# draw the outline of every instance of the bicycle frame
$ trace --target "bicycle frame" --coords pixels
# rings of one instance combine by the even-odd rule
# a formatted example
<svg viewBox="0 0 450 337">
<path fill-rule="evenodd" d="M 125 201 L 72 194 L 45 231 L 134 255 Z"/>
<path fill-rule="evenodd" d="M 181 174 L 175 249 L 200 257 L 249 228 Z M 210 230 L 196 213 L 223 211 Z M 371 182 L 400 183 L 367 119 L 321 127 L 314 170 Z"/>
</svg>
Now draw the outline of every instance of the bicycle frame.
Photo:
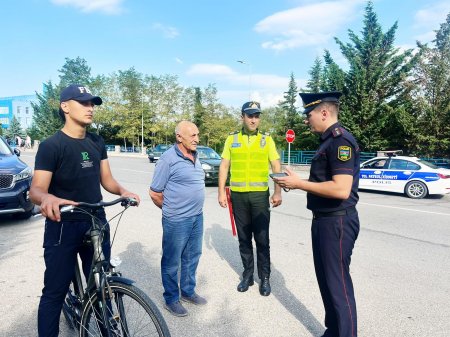
<svg viewBox="0 0 450 337">
<path fill-rule="evenodd" d="M 170 337 L 170 332 L 164 319 L 157 307 L 143 291 L 133 285 L 134 281 L 121 276 L 121 273 L 115 270 L 116 264 L 105 258 L 102 248 L 103 234 L 105 230 L 103 221 L 96 218 L 94 211 L 104 206 L 110 206 L 122 202 L 122 206 L 126 207 L 138 205 L 134 199 L 120 198 L 110 202 L 102 202 L 95 204 L 80 203 L 76 206 L 65 206 L 61 208 L 61 213 L 79 209 L 82 213 L 87 209 L 91 210 L 90 214 L 92 219 L 91 227 L 86 233 L 83 242 L 92 246 L 93 250 L 93 256 L 85 288 L 83 279 L 84 275 L 79 261 L 77 261 L 72 281 L 73 289 L 69 289 L 63 305 L 63 312 L 71 328 L 79 331 L 81 337 L 99 336 L 110 337 L 126 337 L 144 332 L 147 337 L 149 330 L 160 337 Z M 111 220 L 123 212 L 117 214 Z"/>
<path fill-rule="evenodd" d="M 109 327 L 108 306 L 106 293 L 109 282 L 118 282 L 130 285 L 135 281 L 121 277 L 120 273 L 115 271 L 114 267 L 110 263 L 110 261 L 105 259 L 102 246 L 103 242 L 104 224 L 100 223 L 93 213 L 91 215 L 92 223 L 90 228 L 86 233 L 83 244 L 90 245 L 93 249 L 93 256 L 89 276 L 86 283 L 86 289 L 83 289 L 82 271 L 79 260 L 76 264 L 73 281 L 72 281 L 76 298 L 70 298 L 74 296 L 69 291 L 68 296 L 72 306 L 70 310 L 74 308 L 81 312 L 75 312 L 75 322 L 71 319 L 77 329 L 79 328 L 81 314 L 86 302 L 89 301 L 91 295 L 95 290 L 98 299 L 101 299 L 101 305 L 99 309 L 101 315 L 100 322 L 110 336 L 110 325 Z M 75 209 L 71 206 L 61 209 L 61 212 L 67 211 L 67 209 Z"/>
</svg>

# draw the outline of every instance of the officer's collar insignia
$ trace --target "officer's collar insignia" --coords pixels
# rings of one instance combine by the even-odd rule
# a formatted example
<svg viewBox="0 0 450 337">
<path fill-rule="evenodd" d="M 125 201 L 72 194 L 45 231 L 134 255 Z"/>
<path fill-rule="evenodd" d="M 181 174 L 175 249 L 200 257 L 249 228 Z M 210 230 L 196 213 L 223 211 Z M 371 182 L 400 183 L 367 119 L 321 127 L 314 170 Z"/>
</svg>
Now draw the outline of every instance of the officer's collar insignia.
<svg viewBox="0 0 450 337">
<path fill-rule="evenodd" d="M 351 151 L 351 147 L 349 146 L 339 146 L 338 149 L 337 159 L 338 159 L 341 161 L 346 161 L 350 160 L 352 156 Z"/>
<path fill-rule="evenodd" d="M 332 131 L 333 137 L 337 137 L 342 135 L 342 130 L 338 127 L 334 128 Z"/>
</svg>

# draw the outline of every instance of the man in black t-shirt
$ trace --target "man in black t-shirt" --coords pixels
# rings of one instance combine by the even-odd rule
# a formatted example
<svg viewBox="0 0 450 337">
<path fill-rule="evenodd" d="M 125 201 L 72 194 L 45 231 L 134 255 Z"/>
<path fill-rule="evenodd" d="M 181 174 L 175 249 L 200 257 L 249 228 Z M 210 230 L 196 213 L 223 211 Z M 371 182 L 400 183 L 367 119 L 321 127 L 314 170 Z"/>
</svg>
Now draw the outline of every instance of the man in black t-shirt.
<svg viewBox="0 0 450 337">
<path fill-rule="evenodd" d="M 78 254 L 82 258 L 85 277 L 89 274 L 93 253 L 91 248 L 82 246 L 83 236 L 91 225 L 91 217 L 85 214 L 76 212 L 60 214 L 61 205 L 75 205 L 79 202 L 95 203 L 102 200 L 101 186 L 109 192 L 124 197 L 131 197 L 140 202 L 139 196 L 128 191 L 114 179 L 111 172 L 103 139 L 99 136 L 85 131 L 92 122 L 94 106 L 102 104 L 102 99 L 91 94 L 86 86 L 73 84 L 62 90 L 60 97 L 60 115 L 65 124 L 63 128 L 40 144 L 35 161 L 35 170 L 29 195 L 34 204 L 41 205 L 41 214 L 46 217 L 43 248 L 46 268 L 44 276 L 44 285 L 38 311 L 38 333 L 40 337 L 54 337 L 59 335 L 59 320 L 63 302 L 73 276 Z M 105 236 L 103 244 L 104 255 L 108 259 L 110 255 L 109 231 Z M 95 215 L 107 225 L 104 210 Z"/>
<path fill-rule="evenodd" d="M 310 176 L 308 181 L 302 180 L 290 169 L 285 169 L 289 176 L 274 179 L 281 187 L 289 189 L 300 189 L 307 192 L 307 208 L 311 210 L 313 214 L 311 231 L 314 262 L 315 270 L 325 310 L 325 322 L 326 330 L 323 337 L 357 337 L 357 324 L 356 303 L 354 295 L 353 285 L 349 270 L 351 257 L 355 242 L 358 236 L 360 227 L 358 213 L 355 207 L 358 201 L 359 167 L 359 147 L 353 135 L 341 126 L 338 120 L 340 92 L 325 92 L 323 93 L 300 93 L 304 105 L 305 123 L 310 127 L 312 132 L 320 134 L 320 145 L 311 162 Z"/>
</svg>

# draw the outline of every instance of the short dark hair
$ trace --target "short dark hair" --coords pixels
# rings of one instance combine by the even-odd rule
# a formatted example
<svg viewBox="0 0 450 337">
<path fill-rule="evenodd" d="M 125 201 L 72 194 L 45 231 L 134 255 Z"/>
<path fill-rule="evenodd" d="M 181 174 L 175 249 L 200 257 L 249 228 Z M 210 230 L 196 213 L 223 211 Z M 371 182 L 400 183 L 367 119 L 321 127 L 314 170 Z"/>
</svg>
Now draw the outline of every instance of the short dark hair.
<svg viewBox="0 0 450 337">
<path fill-rule="evenodd" d="M 339 113 L 339 106 L 340 106 L 339 102 L 323 102 L 318 105 L 320 106 L 326 106 L 328 110 L 337 114 Z"/>
<path fill-rule="evenodd" d="M 58 114 L 61 119 L 64 124 L 66 120 L 65 115 L 65 114 L 61 107 L 60 106 L 58 113 Z"/>
</svg>

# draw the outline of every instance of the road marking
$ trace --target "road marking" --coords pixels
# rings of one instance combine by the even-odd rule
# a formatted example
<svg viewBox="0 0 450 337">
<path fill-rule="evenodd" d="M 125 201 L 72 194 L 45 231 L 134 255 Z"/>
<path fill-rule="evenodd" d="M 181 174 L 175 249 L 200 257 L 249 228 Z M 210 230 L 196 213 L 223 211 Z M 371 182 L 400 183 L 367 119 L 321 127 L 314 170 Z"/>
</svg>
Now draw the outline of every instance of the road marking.
<svg viewBox="0 0 450 337">
<path fill-rule="evenodd" d="M 442 243 L 438 243 L 430 241 L 413 238 L 398 234 L 388 232 L 384 231 L 375 230 L 367 228 L 362 228 L 361 230 L 370 232 L 374 233 L 383 234 L 388 236 L 392 236 L 397 237 L 402 239 L 411 240 L 417 242 L 419 242 L 429 244 L 436 246 L 439 246 L 449 248 L 450 246 L 450 245 L 449 245 Z"/>
<path fill-rule="evenodd" d="M 362 202 L 358 202 L 358 205 L 364 205 L 371 206 L 388 208 L 392 209 L 396 209 L 405 211 L 422 213 L 438 215 L 450 216 L 450 214 L 448 213 L 435 212 L 431 211 L 413 209 L 409 208 L 394 206 L 385 205 L 368 203 Z M 301 196 L 306 196 L 306 193 L 299 193 L 293 192 L 289 194 L 291 194 Z"/>
<path fill-rule="evenodd" d="M 358 204 L 366 205 L 371 206 L 381 207 L 395 209 L 408 211 L 415 212 L 431 214 L 438 215 L 450 216 L 450 214 L 449 213 L 445 213 L 429 211 L 413 209 L 402 207 L 392 206 L 376 204 L 366 203 L 362 202 L 358 202 Z"/>
</svg>

